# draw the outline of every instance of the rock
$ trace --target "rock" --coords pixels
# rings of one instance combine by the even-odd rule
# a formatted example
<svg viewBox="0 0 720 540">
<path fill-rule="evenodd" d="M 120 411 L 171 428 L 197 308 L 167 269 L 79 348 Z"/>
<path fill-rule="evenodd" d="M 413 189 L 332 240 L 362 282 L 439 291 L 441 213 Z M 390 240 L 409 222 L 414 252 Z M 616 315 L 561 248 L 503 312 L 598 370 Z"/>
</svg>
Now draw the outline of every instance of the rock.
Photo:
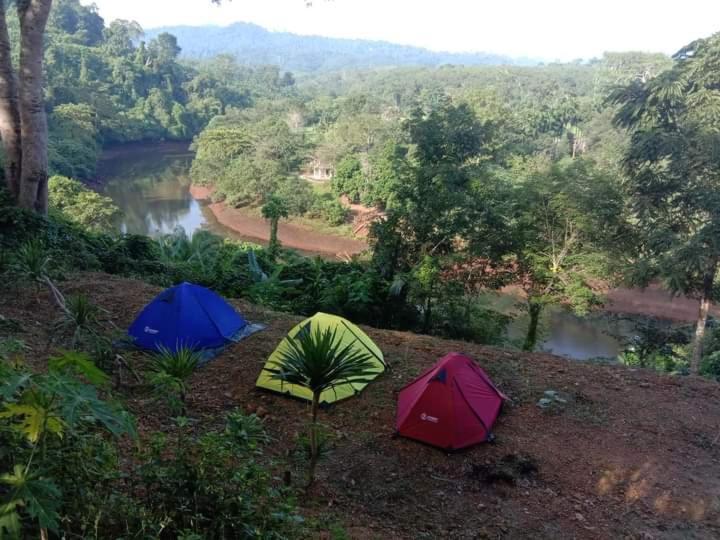
<svg viewBox="0 0 720 540">
<path fill-rule="evenodd" d="M 575 516 L 575 520 L 582 522 L 586 519 L 584 517 L 581 513 L 577 512 L 576 511 L 574 518 Z"/>
<path fill-rule="evenodd" d="M 542 398 L 537 402 L 537 406 L 541 408 L 545 408 L 549 407 L 552 403 L 552 400 L 547 398 Z"/>
<path fill-rule="evenodd" d="M 557 398 L 558 394 L 558 392 L 553 390 L 546 390 L 545 392 L 544 390 L 544 395 L 546 398 L 553 399 Z"/>
</svg>

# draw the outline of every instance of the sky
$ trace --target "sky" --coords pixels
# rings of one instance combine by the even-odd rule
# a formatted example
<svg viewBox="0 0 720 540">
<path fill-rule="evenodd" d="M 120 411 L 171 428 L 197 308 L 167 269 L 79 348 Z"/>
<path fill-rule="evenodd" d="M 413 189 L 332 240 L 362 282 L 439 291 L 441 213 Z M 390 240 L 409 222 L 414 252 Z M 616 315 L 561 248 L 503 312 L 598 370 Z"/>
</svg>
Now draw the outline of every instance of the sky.
<svg viewBox="0 0 720 540">
<path fill-rule="evenodd" d="M 419 46 L 441 51 L 464 52 L 489 52 L 514 56 L 566 61 L 601 56 L 603 52 L 636 50 L 672 53 L 696 38 L 705 37 L 720 30 L 720 2 L 716 0 L 607 0 L 600 1 L 556 0 L 367 0 L 314 0 L 309 8 L 303 0 L 226 0 L 218 7 L 209 0 L 81 0 L 85 4 L 95 3 L 107 23 L 116 18 L 135 20 L 145 28 L 176 25 L 227 25 L 238 21 L 253 22 L 271 30 L 334 37 L 374 39 Z"/>
</svg>

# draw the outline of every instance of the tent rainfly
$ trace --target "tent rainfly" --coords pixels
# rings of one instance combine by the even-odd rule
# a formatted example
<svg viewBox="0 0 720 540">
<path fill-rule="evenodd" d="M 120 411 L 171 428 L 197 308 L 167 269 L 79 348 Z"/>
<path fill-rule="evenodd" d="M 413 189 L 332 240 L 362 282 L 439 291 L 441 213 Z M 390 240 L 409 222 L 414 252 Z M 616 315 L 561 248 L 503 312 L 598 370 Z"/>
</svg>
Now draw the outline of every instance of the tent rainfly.
<svg viewBox="0 0 720 540">
<path fill-rule="evenodd" d="M 383 354 L 374 342 L 357 326 L 341 317 L 323 313 L 318 313 L 290 329 L 288 335 L 294 338 L 302 331 L 314 332 L 318 329 L 323 330 L 329 328 L 336 331 L 342 347 L 351 344 L 370 356 L 375 365 L 373 379 L 385 371 L 385 364 Z M 312 401 L 312 392 L 306 388 L 271 378 L 271 373 L 264 368 L 258 377 L 256 386 L 265 389 Z M 367 383 L 346 383 L 324 391 L 320 397 L 320 405 L 327 405 L 354 396 L 363 390 Z M 287 336 L 278 346 L 270 356 L 265 366 L 274 368 L 284 352 L 290 347 Z"/>
<path fill-rule="evenodd" d="M 130 327 L 128 333 L 137 347 L 149 350 L 157 350 L 160 346 L 175 351 L 183 346 L 198 350 L 211 350 L 223 347 L 232 341 L 237 341 L 263 327 L 262 325 L 251 325 L 229 304 L 221 297 L 209 289 L 185 282 L 179 285 L 166 289 L 144 308 Z"/>
<path fill-rule="evenodd" d="M 508 398 L 496 388 L 482 369 L 470 358 L 459 353 L 449 353 L 425 373 L 402 389 L 399 394 L 396 422 L 396 430 L 399 435 L 414 439 L 448 450 L 461 449 L 490 439 L 492 427 L 500 412 L 503 402 Z"/>
</svg>

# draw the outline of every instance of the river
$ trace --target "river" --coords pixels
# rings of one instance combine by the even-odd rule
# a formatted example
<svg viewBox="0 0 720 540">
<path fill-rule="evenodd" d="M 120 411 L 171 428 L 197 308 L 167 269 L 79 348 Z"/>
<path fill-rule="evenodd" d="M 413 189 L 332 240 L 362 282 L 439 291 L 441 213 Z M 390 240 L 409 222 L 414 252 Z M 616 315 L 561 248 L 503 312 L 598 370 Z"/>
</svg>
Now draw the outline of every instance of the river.
<svg viewBox="0 0 720 540">
<path fill-rule="evenodd" d="M 171 232 L 180 225 L 190 235 L 199 230 L 208 230 L 221 236 L 259 243 L 257 238 L 243 235 L 220 224 L 205 203 L 196 201 L 190 194 L 189 168 L 193 157 L 186 143 L 154 143 L 144 145 L 136 144 L 110 148 L 104 154 L 98 166 L 99 190 L 112 199 L 123 212 L 116 225 L 121 232 L 154 236 Z M 544 351 L 581 360 L 593 358 L 616 358 L 623 348 L 626 338 L 633 335 L 634 327 L 632 320 L 602 313 L 588 317 L 579 317 L 561 307 L 547 309 L 541 322 L 542 338 L 539 348 Z M 527 323 L 526 319 L 519 317 L 509 326 L 508 337 L 514 342 L 521 342 Z M 496 302 L 506 305 L 518 300 L 502 294 Z"/>
<path fill-rule="evenodd" d="M 189 193 L 190 182 L 189 170 L 193 155 L 188 148 L 188 143 L 173 142 L 125 145 L 113 147 L 105 151 L 98 165 L 99 191 L 112 199 L 122 212 L 117 224 L 119 230 L 124 233 L 154 236 L 170 233 L 177 227 L 181 227 L 190 235 L 202 228 L 226 237 L 245 239 L 240 235 L 218 223 L 207 206 L 195 200 Z"/>
</svg>

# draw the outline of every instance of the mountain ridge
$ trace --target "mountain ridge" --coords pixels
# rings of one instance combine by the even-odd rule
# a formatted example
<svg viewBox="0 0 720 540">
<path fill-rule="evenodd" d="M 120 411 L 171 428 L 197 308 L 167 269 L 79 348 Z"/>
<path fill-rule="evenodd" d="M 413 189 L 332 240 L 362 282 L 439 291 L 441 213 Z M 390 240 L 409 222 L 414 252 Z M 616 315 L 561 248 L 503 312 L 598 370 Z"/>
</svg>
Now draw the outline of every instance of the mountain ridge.
<svg viewBox="0 0 720 540">
<path fill-rule="evenodd" d="M 381 67 L 416 66 L 436 67 L 449 64 L 475 66 L 482 65 L 531 65 L 539 63 L 535 60 L 485 52 L 443 52 L 410 45 L 397 44 L 386 41 L 319 36 L 270 31 L 254 23 L 238 22 L 225 26 L 166 26 L 146 30 L 146 39 L 152 39 L 164 31 L 176 36 L 184 58 L 201 59 L 223 54 L 233 54 L 243 63 L 276 65 L 282 69 L 297 72 L 319 72 L 343 69 L 363 69 Z"/>
</svg>

